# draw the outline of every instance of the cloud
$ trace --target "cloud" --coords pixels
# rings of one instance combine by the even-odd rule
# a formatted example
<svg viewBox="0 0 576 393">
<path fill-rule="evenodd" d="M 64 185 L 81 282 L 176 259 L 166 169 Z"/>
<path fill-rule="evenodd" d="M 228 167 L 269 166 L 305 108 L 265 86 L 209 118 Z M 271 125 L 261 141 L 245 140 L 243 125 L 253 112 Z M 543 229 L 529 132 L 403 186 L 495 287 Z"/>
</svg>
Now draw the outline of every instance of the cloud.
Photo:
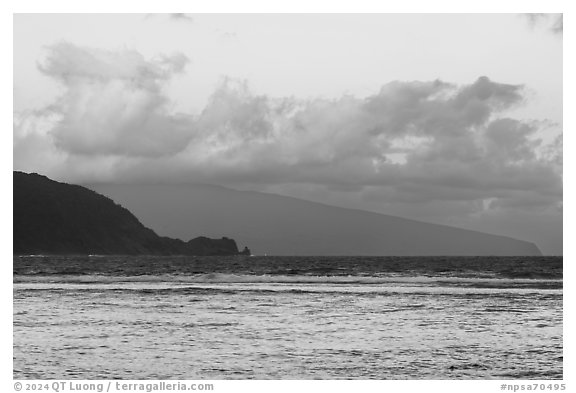
<svg viewBox="0 0 576 393">
<path fill-rule="evenodd" d="M 171 161 L 178 168 L 194 168 L 191 177 L 204 181 L 274 184 L 291 183 L 322 185 L 330 188 L 357 190 L 369 187 L 387 190 L 384 198 L 418 202 L 444 199 L 470 201 L 492 198 L 522 198 L 527 191 L 543 194 L 542 203 L 554 203 L 561 198 L 561 178 L 555 161 L 561 153 L 557 146 L 545 145 L 537 138 L 538 124 L 507 118 L 501 114 L 523 102 L 523 87 L 498 83 L 482 77 L 470 85 L 458 86 L 441 81 L 423 82 L 393 82 L 384 86 L 378 94 L 363 99 L 347 96 L 334 100 L 317 100 L 301 101 L 289 98 L 277 99 L 251 94 L 246 85 L 225 81 L 196 121 L 197 131 L 202 136 Z M 552 160 L 550 151 L 555 151 L 556 157 Z"/>
<path fill-rule="evenodd" d="M 292 97 L 277 98 L 253 93 L 246 82 L 224 79 L 202 111 L 196 115 L 171 113 L 169 100 L 163 95 L 162 86 L 184 70 L 188 60 L 182 55 L 163 56 L 147 60 L 134 51 L 110 52 L 61 44 L 50 47 L 48 58 L 40 67 L 46 75 L 60 81 L 65 92 L 52 106 L 36 113 L 15 116 L 14 135 L 14 162 L 17 169 L 34 170 L 67 180 L 88 182 L 96 180 L 141 181 L 189 181 L 277 190 L 293 187 L 335 190 L 342 194 L 353 193 L 382 204 L 445 206 L 451 204 L 470 213 L 487 210 L 548 208 L 562 201 L 562 136 L 547 144 L 538 138 L 540 123 L 523 121 L 507 117 L 506 112 L 524 103 L 524 86 L 494 82 L 484 75 L 466 86 L 442 81 L 396 81 L 384 85 L 377 94 L 362 98 L 346 95 L 336 99 L 316 99 L 302 100 Z"/>
<path fill-rule="evenodd" d="M 531 26 L 545 25 L 552 33 L 557 34 L 563 34 L 563 14 L 556 14 L 534 13 L 529 13 L 527 14 L 523 14 L 528 20 Z"/>
<path fill-rule="evenodd" d="M 144 16 L 144 19 L 150 19 L 158 17 L 161 17 L 167 20 L 175 22 L 189 23 L 193 23 L 194 22 L 194 18 L 189 14 L 185 13 L 173 13 L 165 14 L 149 13 Z"/>
<path fill-rule="evenodd" d="M 190 122 L 188 116 L 170 113 L 170 104 L 162 92 L 162 85 L 184 69 L 189 60 L 183 55 L 160 56 L 147 62 L 138 52 L 126 50 L 115 52 L 80 47 L 67 43 L 59 43 L 48 48 L 48 57 L 38 66 L 44 74 L 61 82 L 65 93 L 45 111 L 57 119 L 49 134 L 56 147 L 70 154 L 89 156 L 107 155 L 155 157 L 177 153 L 190 138 Z"/>
<path fill-rule="evenodd" d="M 185 13 L 171 13 L 170 16 L 171 19 L 177 21 L 181 21 L 189 23 L 191 23 L 193 22 L 193 18 L 189 15 Z"/>
</svg>

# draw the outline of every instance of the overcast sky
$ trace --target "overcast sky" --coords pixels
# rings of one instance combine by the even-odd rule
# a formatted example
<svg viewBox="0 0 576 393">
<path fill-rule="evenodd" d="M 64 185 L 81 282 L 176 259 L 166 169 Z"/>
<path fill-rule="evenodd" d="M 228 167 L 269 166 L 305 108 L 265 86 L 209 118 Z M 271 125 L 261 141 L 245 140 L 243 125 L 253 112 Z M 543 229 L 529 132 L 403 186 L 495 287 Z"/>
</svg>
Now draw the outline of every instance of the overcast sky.
<svg viewBox="0 0 576 393">
<path fill-rule="evenodd" d="M 562 20 L 554 15 L 481 14 L 335 15 L 227 15 L 223 14 L 105 15 L 38 14 L 14 16 L 14 169 L 39 172 L 60 180 L 81 183 L 100 181 L 133 182 L 200 182 L 274 193 L 500 234 L 534 242 L 547 254 L 562 254 Z"/>
</svg>

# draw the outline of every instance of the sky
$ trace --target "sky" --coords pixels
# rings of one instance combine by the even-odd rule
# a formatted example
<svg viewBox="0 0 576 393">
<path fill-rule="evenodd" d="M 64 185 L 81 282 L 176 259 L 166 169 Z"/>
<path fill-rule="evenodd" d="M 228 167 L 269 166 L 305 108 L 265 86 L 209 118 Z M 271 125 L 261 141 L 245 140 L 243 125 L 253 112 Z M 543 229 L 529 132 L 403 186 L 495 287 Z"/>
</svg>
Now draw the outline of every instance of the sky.
<svg viewBox="0 0 576 393">
<path fill-rule="evenodd" d="M 206 183 L 266 192 L 514 237 L 535 242 L 545 254 L 562 255 L 562 55 L 562 20 L 558 15 L 486 14 L 17 14 L 14 18 L 14 84 L 13 169 L 41 173 L 58 180 L 79 183 L 101 182 Z"/>
</svg>

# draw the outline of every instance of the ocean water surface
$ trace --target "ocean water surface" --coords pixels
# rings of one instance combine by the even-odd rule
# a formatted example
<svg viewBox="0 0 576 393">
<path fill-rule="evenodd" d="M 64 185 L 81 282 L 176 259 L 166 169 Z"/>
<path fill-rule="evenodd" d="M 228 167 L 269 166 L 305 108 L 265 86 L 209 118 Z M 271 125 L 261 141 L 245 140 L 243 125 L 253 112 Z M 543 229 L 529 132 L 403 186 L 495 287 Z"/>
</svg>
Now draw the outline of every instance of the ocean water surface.
<svg viewBox="0 0 576 393">
<path fill-rule="evenodd" d="M 562 299 L 562 258 L 548 257 L 407 258 L 383 257 L 50 257 L 14 257 L 14 365 L 13 376 L 17 379 L 426 379 L 563 379 Z"/>
</svg>

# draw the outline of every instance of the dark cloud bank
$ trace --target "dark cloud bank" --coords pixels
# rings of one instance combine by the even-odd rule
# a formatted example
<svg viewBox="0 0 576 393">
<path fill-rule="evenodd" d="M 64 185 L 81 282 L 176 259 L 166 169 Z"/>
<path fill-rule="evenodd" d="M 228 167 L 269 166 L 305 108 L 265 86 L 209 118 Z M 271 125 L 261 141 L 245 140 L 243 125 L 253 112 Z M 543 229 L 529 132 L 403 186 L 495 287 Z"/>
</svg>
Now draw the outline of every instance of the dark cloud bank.
<svg viewBox="0 0 576 393">
<path fill-rule="evenodd" d="M 442 203 L 453 202 L 452 208 L 465 210 L 466 214 L 499 209 L 559 210 L 562 202 L 562 138 L 560 134 L 551 142 L 545 143 L 537 136 L 543 122 L 517 120 L 506 116 L 506 111 L 523 104 L 524 86 L 499 83 L 482 76 L 467 85 L 457 85 L 444 81 L 395 81 L 384 85 L 377 94 L 363 98 L 345 95 L 337 99 L 300 100 L 292 97 L 276 98 L 252 93 L 246 83 L 224 79 L 200 114 L 195 115 L 175 113 L 163 90 L 165 84 L 184 71 L 189 61 L 182 53 L 148 59 L 134 51 L 112 52 L 59 43 L 49 48 L 48 56 L 39 66 L 44 74 L 59 81 L 64 89 L 62 95 L 49 107 L 37 112 L 16 114 L 14 126 L 14 169 L 40 172 L 55 178 L 75 182 L 115 181 L 120 182 L 200 182 L 236 186 L 270 187 L 286 185 L 297 187 L 309 186 L 342 192 L 361 192 L 364 198 L 406 204 Z"/>
</svg>

